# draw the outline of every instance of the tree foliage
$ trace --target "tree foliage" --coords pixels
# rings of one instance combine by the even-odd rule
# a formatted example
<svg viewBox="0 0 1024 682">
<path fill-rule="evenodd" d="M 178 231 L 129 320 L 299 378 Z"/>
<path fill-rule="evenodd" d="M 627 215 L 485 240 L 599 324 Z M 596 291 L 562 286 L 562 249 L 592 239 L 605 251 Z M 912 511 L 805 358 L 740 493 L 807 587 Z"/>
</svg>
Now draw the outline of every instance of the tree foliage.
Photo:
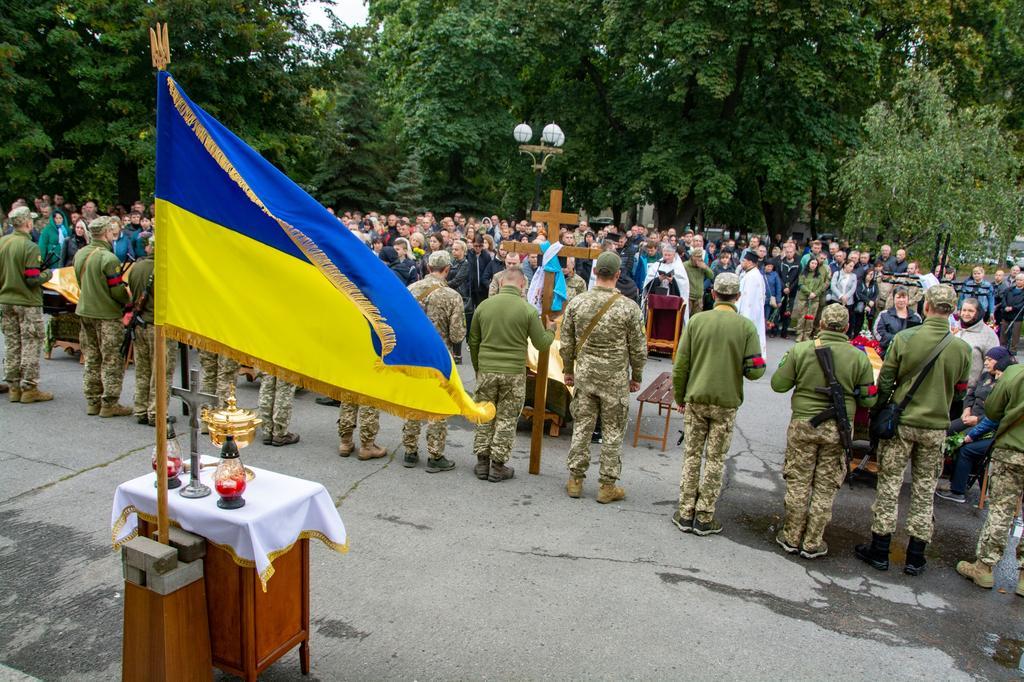
<svg viewBox="0 0 1024 682">
<path fill-rule="evenodd" d="M 271 161 L 288 171 L 300 169 L 315 130 L 309 98 L 318 70 L 310 58 L 318 36 L 307 29 L 299 0 L 156 0 L 79 0 L 73 3 L 41 0 L 0 4 L 0 73 L 4 74 L 5 103 L 14 125 L 0 129 L 0 192 L 22 194 L 53 187 L 67 194 L 129 201 L 152 191 L 155 121 L 155 92 L 147 29 L 158 20 L 170 23 L 172 70 L 197 102 L 252 144 Z"/>
<path fill-rule="evenodd" d="M 649 201 L 661 225 L 694 222 L 765 231 L 867 229 L 875 218 L 906 226 L 927 223 L 922 208 L 874 208 L 880 175 L 845 160 L 854 149 L 862 159 L 890 126 L 900 125 L 909 161 L 940 153 L 938 136 L 912 126 L 938 125 L 940 118 L 902 115 L 906 94 L 925 85 L 911 85 L 907 74 L 938 73 L 946 87 L 942 109 L 964 163 L 977 164 L 984 149 L 1002 150 L 979 184 L 990 190 L 988 214 L 979 216 L 979 192 L 958 199 L 935 223 L 961 224 L 976 219 L 1010 233 L 1014 205 L 1005 191 L 1021 168 L 1006 151 L 1024 149 L 1024 4 L 1017 0 L 867 0 L 488 0 L 369 0 L 370 26 L 350 28 L 337 22 L 327 31 L 306 25 L 300 0 L 21 0 L 0 7 L 0 196 L 61 189 L 66 195 L 128 200 L 153 189 L 154 101 L 146 28 L 157 20 L 170 21 L 174 73 L 193 98 L 316 196 L 342 208 L 521 213 L 531 204 L 534 180 L 529 160 L 518 153 L 510 131 L 523 120 L 536 130 L 556 120 L 567 133 L 563 156 L 551 160 L 543 184 L 566 190 L 567 206 L 622 215 Z M 959 183 L 975 171 L 949 168 L 944 179 L 926 174 L 905 180 Z M 895 163 L 884 172 L 911 173 Z"/>
<path fill-rule="evenodd" d="M 897 84 L 892 101 L 874 105 L 864 117 L 865 137 L 854 155 L 840 168 L 839 186 L 849 200 L 846 221 L 848 232 L 863 239 L 880 231 L 889 239 L 923 255 L 930 252 L 937 233 L 950 234 L 953 248 L 965 258 L 1004 254 L 1020 228 L 1022 194 L 1018 185 L 1020 166 L 1009 138 L 999 127 L 999 113 L 989 105 L 956 109 L 937 75 L 917 68 Z"/>
</svg>

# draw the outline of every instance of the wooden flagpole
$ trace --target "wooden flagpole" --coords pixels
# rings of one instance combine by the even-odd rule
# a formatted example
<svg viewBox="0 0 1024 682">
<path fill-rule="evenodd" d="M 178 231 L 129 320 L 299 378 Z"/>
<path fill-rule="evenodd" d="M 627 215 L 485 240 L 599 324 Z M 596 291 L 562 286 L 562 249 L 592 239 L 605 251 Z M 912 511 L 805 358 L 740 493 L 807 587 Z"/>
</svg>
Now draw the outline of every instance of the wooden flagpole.
<svg viewBox="0 0 1024 682">
<path fill-rule="evenodd" d="M 167 417 L 168 389 L 166 381 L 166 337 L 163 325 L 155 324 L 153 355 L 155 359 L 156 407 L 157 510 L 158 542 L 169 545 L 167 447 Z M 154 68 L 163 71 L 170 61 L 170 52 L 167 25 L 158 23 L 155 28 L 150 28 L 151 49 Z M 154 297 L 162 294 L 161 283 L 155 275 L 160 271 L 154 267 L 154 278 L 153 291 Z M 161 257 L 160 253 L 154 252 L 154 260 Z"/>
</svg>

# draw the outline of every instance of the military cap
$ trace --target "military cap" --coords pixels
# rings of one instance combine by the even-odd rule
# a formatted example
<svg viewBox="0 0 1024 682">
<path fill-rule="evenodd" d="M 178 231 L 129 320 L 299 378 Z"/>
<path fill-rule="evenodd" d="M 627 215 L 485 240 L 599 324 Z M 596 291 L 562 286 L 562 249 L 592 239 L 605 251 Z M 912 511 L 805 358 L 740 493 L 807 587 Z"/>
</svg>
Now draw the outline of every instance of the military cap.
<svg viewBox="0 0 1024 682">
<path fill-rule="evenodd" d="M 693 248 L 690 252 L 690 257 L 695 257 L 702 260 L 704 256 L 704 250 L 701 248 Z"/>
<path fill-rule="evenodd" d="M 451 256 L 446 250 L 439 250 L 439 251 L 432 252 L 428 258 L 428 267 L 442 269 L 451 265 Z"/>
<path fill-rule="evenodd" d="M 594 268 L 598 276 L 610 277 L 620 270 L 621 264 L 621 258 L 616 254 L 612 252 L 603 252 L 597 259 Z"/>
<path fill-rule="evenodd" d="M 105 230 L 107 230 L 114 223 L 114 219 L 108 216 L 102 216 L 92 220 L 89 224 L 89 231 L 92 236 L 101 236 Z"/>
<path fill-rule="evenodd" d="M 24 206 L 19 206 L 11 211 L 9 215 L 9 219 L 12 223 L 17 221 L 20 222 L 29 219 L 34 219 L 38 217 L 38 214 L 31 212 L 29 208 Z"/>
<path fill-rule="evenodd" d="M 740 288 L 740 282 L 739 278 L 736 274 L 729 272 L 722 272 L 714 279 L 713 290 L 717 293 L 727 295 L 735 295 L 739 294 Z"/>
<path fill-rule="evenodd" d="M 821 324 L 823 328 L 830 331 L 845 332 L 849 323 L 849 313 L 847 308 L 839 303 L 832 303 L 825 307 L 821 314 Z"/>
<path fill-rule="evenodd" d="M 956 307 L 958 298 L 956 292 L 951 286 L 944 284 L 931 286 L 924 294 L 924 300 L 934 312 L 950 314 Z"/>
</svg>

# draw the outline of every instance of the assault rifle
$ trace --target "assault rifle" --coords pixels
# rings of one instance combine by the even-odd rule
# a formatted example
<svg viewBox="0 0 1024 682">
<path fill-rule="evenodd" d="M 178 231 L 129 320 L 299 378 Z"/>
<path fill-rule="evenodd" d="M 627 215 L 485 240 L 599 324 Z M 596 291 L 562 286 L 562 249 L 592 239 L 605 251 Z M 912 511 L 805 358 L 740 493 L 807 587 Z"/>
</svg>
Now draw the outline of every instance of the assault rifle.
<svg viewBox="0 0 1024 682">
<path fill-rule="evenodd" d="M 830 406 L 810 420 L 811 425 L 815 427 L 830 419 L 834 419 L 845 456 L 844 481 L 852 463 L 852 435 L 850 423 L 846 410 L 845 391 L 836 378 L 833 356 L 830 348 L 822 346 L 818 340 L 815 345 L 815 353 L 827 383 L 827 387 L 816 387 L 814 391 L 827 395 L 830 401 Z M 852 479 L 849 484 L 852 488 Z"/>
<path fill-rule="evenodd" d="M 136 328 L 140 325 L 145 325 L 145 323 L 141 318 L 141 314 L 147 304 L 148 300 L 152 293 L 153 280 L 153 276 L 151 275 L 144 290 L 138 299 L 132 303 L 131 319 L 126 326 L 123 339 L 120 350 L 121 356 L 127 358 L 131 345 L 135 335 Z"/>
</svg>

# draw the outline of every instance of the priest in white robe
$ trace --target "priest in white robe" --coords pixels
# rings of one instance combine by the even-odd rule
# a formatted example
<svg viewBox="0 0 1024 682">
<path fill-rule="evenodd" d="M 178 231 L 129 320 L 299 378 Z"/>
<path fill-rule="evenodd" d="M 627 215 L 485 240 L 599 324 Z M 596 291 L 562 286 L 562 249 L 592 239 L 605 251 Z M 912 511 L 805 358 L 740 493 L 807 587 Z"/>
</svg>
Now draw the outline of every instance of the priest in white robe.
<svg viewBox="0 0 1024 682">
<path fill-rule="evenodd" d="M 670 295 L 680 296 L 685 306 L 684 315 L 684 324 L 688 321 L 690 313 L 688 304 L 689 300 L 689 279 L 681 259 L 678 255 L 675 247 L 668 243 L 662 245 L 662 260 L 648 264 L 646 277 L 642 289 L 642 296 L 645 301 L 647 296 L 651 293 L 658 293 L 658 289 L 665 291 Z"/>
<path fill-rule="evenodd" d="M 747 251 L 742 258 L 740 266 L 740 297 L 737 303 L 738 312 L 753 323 L 758 333 L 762 351 L 762 356 L 767 360 L 765 322 L 765 283 L 764 276 L 757 266 L 758 256 L 755 252 Z"/>
</svg>

